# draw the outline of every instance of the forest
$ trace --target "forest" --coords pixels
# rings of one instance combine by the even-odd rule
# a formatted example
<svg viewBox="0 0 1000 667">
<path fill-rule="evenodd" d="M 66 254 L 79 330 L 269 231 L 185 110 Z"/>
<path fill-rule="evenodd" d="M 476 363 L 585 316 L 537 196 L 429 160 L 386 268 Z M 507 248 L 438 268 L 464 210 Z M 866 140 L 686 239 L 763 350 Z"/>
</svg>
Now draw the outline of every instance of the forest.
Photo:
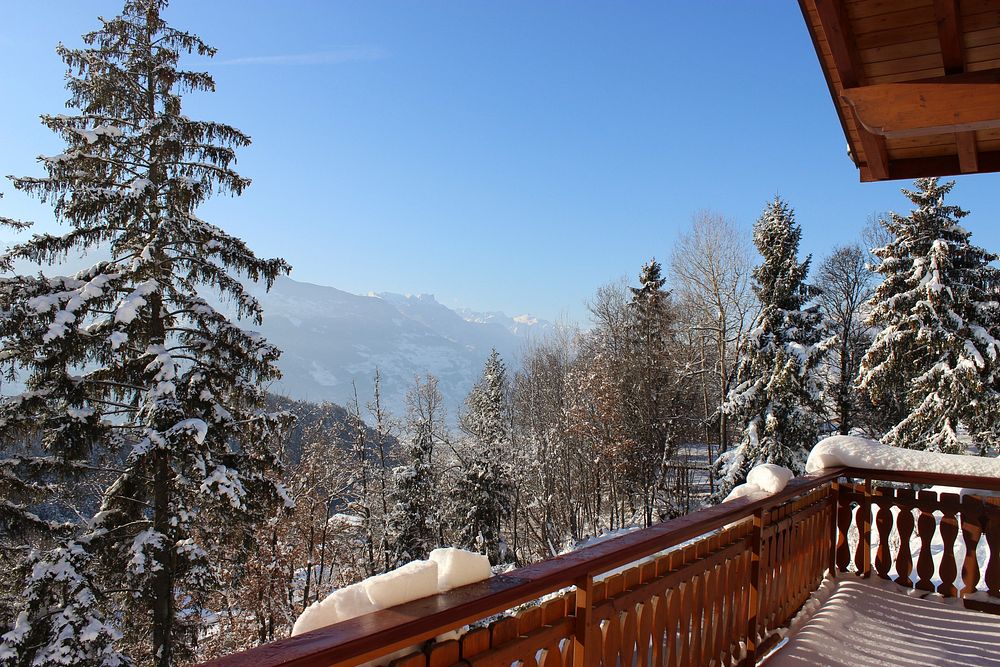
<svg viewBox="0 0 1000 667">
<path fill-rule="evenodd" d="M 0 665 L 185 665 L 287 636 L 302 609 L 334 590 L 453 544 L 488 555 L 496 572 L 556 555 L 598 536 L 646 526 L 722 500 L 759 463 L 776 463 L 801 473 L 809 450 L 823 435 L 859 433 L 898 447 L 996 456 L 1000 418 L 1000 279 L 994 254 L 975 245 L 960 221 L 969 213 L 951 202 L 954 183 L 923 178 L 904 191 L 912 209 L 871 216 L 863 235 L 815 259 L 800 252 L 802 230 L 791 203 L 777 196 L 766 202 L 750 233 L 719 212 L 699 212 L 677 239 L 658 239 L 645 265 L 621 268 L 633 277 L 605 285 L 588 302 L 590 320 L 531 343 L 516 366 L 492 353 L 459 415 L 446 415 L 437 377 L 414 377 L 404 415 L 385 410 L 377 374 L 374 393 L 345 406 L 306 403 L 266 394 L 280 352 L 252 329 L 266 314 L 244 286 L 249 280 L 267 285 L 292 269 L 284 258 L 259 258 L 246 243 L 195 213 L 214 194 L 239 195 L 250 184 L 233 163 L 250 138 L 236 127 L 183 115 L 184 95 L 215 89 L 210 74 L 182 69 L 184 56 L 214 56 L 213 47 L 162 20 L 163 0 L 128 0 L 122 13 L 84 36 L 82 48 L 58 47 L 68 69 L 69 112 L 41 116 L 66 145 L 62 153 L 41 158 L 42 174 L 12 178 L 12 187 L 50 204 L 65 233 L 28 235 L 30 223 L 3 217 L 0 223 L 24 239 L 0 250 L 0 580 Z M 58 265 L 68 252 L 107 257 L 73 276 L 58 275 Z M 213 306 L 215 295 L 233 304 L 240 319 L 232 320 Z"/>
</svg>

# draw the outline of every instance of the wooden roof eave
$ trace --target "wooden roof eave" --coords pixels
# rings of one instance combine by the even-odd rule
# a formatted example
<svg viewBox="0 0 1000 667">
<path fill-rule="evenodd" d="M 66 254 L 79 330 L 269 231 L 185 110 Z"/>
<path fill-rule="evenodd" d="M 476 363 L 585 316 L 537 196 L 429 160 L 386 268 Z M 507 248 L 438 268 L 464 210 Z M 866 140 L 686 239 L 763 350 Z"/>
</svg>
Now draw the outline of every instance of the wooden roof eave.
<svg viewBox="0 0 1000 667">
<path fill-rule="evenodd" d="M 836 100 L 838 95 L 837 90 L 828 70 L 822 61 L 821 50 L 816 31 L 808 11 L 805 0 L 799 0 L 798 4 L 809 33 L 818 62 L 832 99 Z M 863 155 L 858 155 L 859 148 L 853 144 L 842 106 L 835 103 L 834 105 L 848 148 L 848 155 L 857 168 L 863 171 L 867 171 L 867 165 Z"/>
<path fill-rule="evenodd" d="M 798 0 L 854 163 L 863 181 L 871 181 L 1000 171 L 1000 4 L 989 4 L 994 0 L 836 0 Z"/>
</svg>

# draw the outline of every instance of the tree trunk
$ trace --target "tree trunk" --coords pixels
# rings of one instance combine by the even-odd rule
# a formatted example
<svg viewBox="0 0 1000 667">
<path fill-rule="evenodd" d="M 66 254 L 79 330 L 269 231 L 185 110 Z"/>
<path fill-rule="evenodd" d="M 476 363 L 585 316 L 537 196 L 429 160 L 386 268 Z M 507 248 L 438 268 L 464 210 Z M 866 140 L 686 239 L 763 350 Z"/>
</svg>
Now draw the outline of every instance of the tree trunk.
<svg viewBox="0 0 1000 667">
<path fill-rule="evenodd" d="M 169 667 L 172 663 L 172 632 L 174 611 L 173 604 L 173 584 L 175 569 L 169 520 L 170 486 L 170 475 L 168 455 L 162 451 L 157 451 L 154 455 L 154 529 L 165 538 L 158 551 L 157 559 L 162 567 L 153 575 L 153 650 L 155 664 L 161 667 Z"/>
</svg>

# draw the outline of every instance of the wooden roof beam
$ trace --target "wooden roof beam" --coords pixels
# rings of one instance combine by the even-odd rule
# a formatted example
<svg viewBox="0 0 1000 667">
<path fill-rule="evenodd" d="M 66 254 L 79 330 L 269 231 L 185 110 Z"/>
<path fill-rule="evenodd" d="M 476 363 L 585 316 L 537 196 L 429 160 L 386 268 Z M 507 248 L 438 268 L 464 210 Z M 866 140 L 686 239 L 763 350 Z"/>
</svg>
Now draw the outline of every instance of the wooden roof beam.
<svg viewBox="0 0 1000 667">
<path fill-rule="evenodd" d="M 965 51 L 962 36 L 961 14 L 959 8 L 959 0 L 935 0 L 934 5 L 945 75 L 959 74 L 965 71 Z M 960 166 L 962 173 L 974 173 L 978 171 L 978 151 L 974 131 L 966 131 L 954 134 Z"/>
<path fill-rule="evenodd" d="M 953 133 L 973 132 L 977 130 L 1000 128 L 1000 69 L 973 73 L 985 82 L 967 83 L 974 78 L 972 74 L 954 75 L 910 82 L 882 84 L 846 89 L 841 94 L 854 110 L 859 122 L 871 133 L 889 138 L 896 138 Z"/>
<path fill-rule="evenodd" d="M 865 81 L 864 71 L 851 29 L 845 5 L 843 0 L 815 0 L 817 15 L 830 48 L 842 87 L 848 89 L 864 85 Z M 886 180 L 889 174 L 888 153 L 884 137 L 872 133 L 866 129 L 861 121 L 855 116 L 857 128 L 866 165 L 873 180 Z"/>
</svg>

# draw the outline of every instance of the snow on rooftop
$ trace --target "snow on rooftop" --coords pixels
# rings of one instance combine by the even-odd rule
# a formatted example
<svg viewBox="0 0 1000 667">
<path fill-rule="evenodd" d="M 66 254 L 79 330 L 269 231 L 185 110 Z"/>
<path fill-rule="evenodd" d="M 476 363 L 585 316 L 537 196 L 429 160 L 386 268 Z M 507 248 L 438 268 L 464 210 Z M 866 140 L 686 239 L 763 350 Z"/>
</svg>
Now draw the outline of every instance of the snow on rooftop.
<svg viewBox="0 0 1000 667">
<path fill-rule="evenodd" d="M 861 665 L 928 665 L 982 667 L 1000 667 L 1000 623 L 994 615 L 964 609 L 953 602 L 947 603 L 932 595 L 923 598 L 892 583 L 875 578 L 864 579 L 853 575 L 838 575 L 836 579 L 827 580 L 806 604 L 788 632 L 787 642 L 763 662 L 766 667 L 785 667 L 811 665 L 854 667 Z"/>
<path fill-rule="evenodd" d="M 859 437 L 838 435 L 826 438 L 815 446 L 807 459 L 806 472 L 815 472 L 829 467 L 846 466 L 872 470 L 904 472 L 917 472 L 950 474 L 1000 478 L 1000 459 L 986 457 L 919 451 L 885 445 L 875 441 Z"/>
</svg>

